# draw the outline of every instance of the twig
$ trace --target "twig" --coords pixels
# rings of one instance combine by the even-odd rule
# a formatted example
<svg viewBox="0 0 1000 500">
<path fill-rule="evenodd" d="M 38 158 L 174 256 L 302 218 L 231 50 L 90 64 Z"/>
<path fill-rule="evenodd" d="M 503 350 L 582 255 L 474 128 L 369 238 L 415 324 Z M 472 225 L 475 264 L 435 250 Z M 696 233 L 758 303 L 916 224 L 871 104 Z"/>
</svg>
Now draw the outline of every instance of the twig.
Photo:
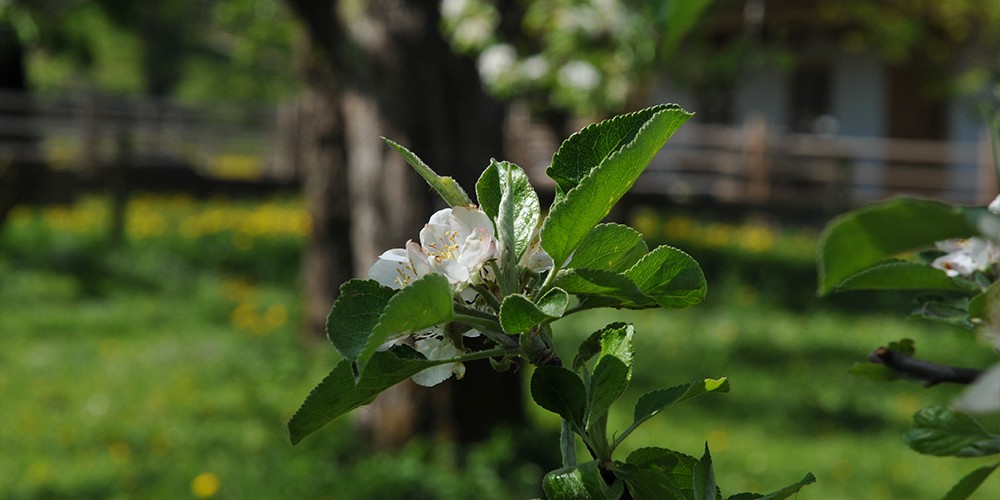
<svg viewBox="0 0 1000 500">
<path fill-rule="evenodd" d="M 961 384 L 970 384 L 983 373 L 982 370 L 944 365 L 916 358 L 902 352 L 884 347 L 880 347 L 867 356 L 869 360 L 876 363 L 880 363 L 911 378 L 919 380 L 926 387 L 930 387 L 939 383 L 946 382 Z"/>
</svg>

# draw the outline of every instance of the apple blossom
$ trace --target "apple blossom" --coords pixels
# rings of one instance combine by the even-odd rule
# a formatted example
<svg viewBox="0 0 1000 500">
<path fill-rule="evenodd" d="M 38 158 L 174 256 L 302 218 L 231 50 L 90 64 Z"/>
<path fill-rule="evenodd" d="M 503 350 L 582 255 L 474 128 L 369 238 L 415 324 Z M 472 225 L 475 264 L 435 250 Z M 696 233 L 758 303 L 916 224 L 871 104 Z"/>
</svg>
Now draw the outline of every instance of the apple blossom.
<svg viewBox="0 0 1000 500">
<path fill-rule="evenodd" d="M 944 270 L 949 277 L 970 276 L 977 271 L 985 271 L 992 265 L 1000 261 L 1000 249 L 995 242 L 977 237 L 973 237 L 965 239 L 953 239 L 936 243 L 937 248 L 948 253 L 934 260 L 931 265 L 935 268 Z"/>
</svg>

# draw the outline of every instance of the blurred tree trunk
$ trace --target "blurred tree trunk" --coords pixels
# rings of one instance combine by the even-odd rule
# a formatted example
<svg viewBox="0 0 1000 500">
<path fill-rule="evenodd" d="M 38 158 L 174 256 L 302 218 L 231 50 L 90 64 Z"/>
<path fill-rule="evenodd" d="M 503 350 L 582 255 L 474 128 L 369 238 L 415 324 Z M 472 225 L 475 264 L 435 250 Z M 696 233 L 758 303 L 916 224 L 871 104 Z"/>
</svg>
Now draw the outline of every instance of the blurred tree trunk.
<svg viewBox="0 0 1000 500">
<path fill-rule="evenodd" d="M 24 130 L 20 124 L 16 129 L 22 131 L 21 135 L 3 138 L 3 142 L 15 145 L 19 158 L 0 154 L 0 227 L 1 229 L 11 209 L 25 200 L 40 185 L 44 167 L 23 157 L 32 155 L 37 144 L 36 138 L 32 136 L 30 130 Z M 0 21 L 0 94 L 0 115 L 12 118 L 28 117 L 31 111 L 30 103 L 21 99 L 29 99 L 24 59 L 25 49 L 13 27 L 5 22 Z"/>
<path fill-rule="evenodd" d="M 301 67 L 313 69 L 307 92 L 324 96 L 323 108 L 307 110 L 309 114 L 326 115 L 332 123 L 328 140 L 315 143 L 318 148 L 343 148 L 337 153 L 316 156 L 316 162 L 304 169 L 307 201 L 317 227 L 325 220 L 339 220 L 336 238 L 317 232 L 310 244 L 303 271 L 310 329 L 320 332 L 339 285 L 351 271 L 338 264 L 349 253 L 353 255 L 353 275 L 362 277 L 381 252 L 415 237 L 436 202 L 422 180 L 379 139 L 387 136 L 407 146 L 439 173 L 453 176 L 469 190 L 491 157 L 501 157 L 504 109 L 482 91 L 474 62 L 454 55 L 440 34 L 437 2 L 418 0 L 383 0 L 341 3 L 334 0 L 286 0 L 303 25 L 308 42 Z M 363 415 L 376 445 L 398 446 L 417 433 L 438 433 L 466 442 L 484 438 L 497 423 L 521 423 L 524 417 L 520 379 L 508 373 L 499 378 L 485 362 L 471 365 L 464 380 L 425 390 L 404 382 L 383 394 Z M 301 132 L 309 140 L 324 135 L 315 131 Z M 304 122 L 307 127 L 321 125 L 321 120 Z M 329 182 L 329 189 L 319 190 L 319 186 Z"/>
</svg>

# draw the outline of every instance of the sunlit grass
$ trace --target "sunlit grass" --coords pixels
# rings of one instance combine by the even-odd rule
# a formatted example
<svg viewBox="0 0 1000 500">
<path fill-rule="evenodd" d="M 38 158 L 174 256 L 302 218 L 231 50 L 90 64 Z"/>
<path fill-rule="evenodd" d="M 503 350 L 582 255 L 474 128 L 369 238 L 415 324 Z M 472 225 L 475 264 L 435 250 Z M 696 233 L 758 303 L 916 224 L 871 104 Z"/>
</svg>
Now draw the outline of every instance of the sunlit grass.
<svg viewBox="0 0 1000 500">
<path fill-rule="evenodd" d="M 333 423 L 294 448 L 288 444 L 285 422 L 336 361 L 336 352 L 321 339 L 313 349 L 300 343 L 301 302 L 297 293 L 298 259 L 309 224 L 300 201 L 290 197 L 261 202 L 139 196 L 129 206 L 124 245 L 108 245 L 109 202 L 94 196 L 71 206 L 17 209 L 0 236 L 0 463 L 0 498 L 506 498 L 523 498 L 537 493 L 538 466 L 515 467 L 509 460 L 518 453 L 514 439 L 501 437 L 472 451 L 463 462 L 449 445 L 423 440 L 396 454 L 377 453 L 364 447 L 349 418 Z M 996 359 L 986 347 L 976 348 L 968 333 L 904 318 L 905 309 L 863 313 L 813 299 L 809 262 L 816 231 L 790 231 L 762 223 L 701 223 L 692 218 L 648 216 L 635 222 L 651 242 L 669 242 L 702 258 L 712 282 L 706 304 L 680 311 L 588 312 L 557 323 L 556 338 L 565 360 L 581 338 L 606 323 L 623 319 L 635 323 L 637 356 L 631 388 L 611 415 L 611 429 L 627 427 L 633 402 L 644 392 L 706 377 L 729 376 L 733 392 L 690 401 L 656 416 L 626 441 L 619 457 L 638 446 L 659 445 L 700 456 L 706 439 L 711 446 L 720 484 L 726 493 L 773 490 L 813 472 L 819 481 L 799 494 L 798 499 L 934 499 L 983 461 L 925 457 L 907 449 L 900 438 L 915 410 L 932 403 L 948 403 L 957 387 L 924 388 L 910 383 L 879 384 L 848 375 L 845 370 L 873 348 L 903 337 L 916 339 L 918 352 L 947 363 L 979 367 Z M 993 477 L 974 498 L 1000 498 L 1000 477 Z M 535 421 L 554 430 L 555 416 L 534 409 Z"/>
</svg>

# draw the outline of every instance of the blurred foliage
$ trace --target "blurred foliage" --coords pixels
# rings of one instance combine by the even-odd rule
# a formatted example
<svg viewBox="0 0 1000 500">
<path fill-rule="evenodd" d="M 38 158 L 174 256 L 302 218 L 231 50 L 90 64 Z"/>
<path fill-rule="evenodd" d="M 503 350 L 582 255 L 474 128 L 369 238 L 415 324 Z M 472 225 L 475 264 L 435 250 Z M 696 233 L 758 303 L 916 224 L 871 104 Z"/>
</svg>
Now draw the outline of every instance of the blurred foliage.
<svg viewBox="0 0 1000 500">
<path fill-rule="evenodd" d="M 175 0 L 152 2 L 132 2 L 120 0 L 2 0 L 0 4 L 0 23 L 10 23 L 28 49 L 29 79 L 33 88 L 44 90 L 99 90 L 121 93 L 168 95 L 189 100 L 233 99 L 275 101 L 296 90 L 291 53 L 295 26 L 280 0 L 239 0 L 219 1 Z"/>
<path fill-rule="evenodd" d="M 846 27 L 841 36 L 846 47 L 858 50 L 874 48 L 890 63 L 954 63 L 957 48 L 966 47 L 989 51 L 990 47 L 1000 46 L 1000 0 L 950 0 L 946 2 L 927 0 L 892 0 L 886 1 L 848 0 L 837 2 L 820 2 L 820 13 L 823 19 Z M 1000 63 L 1000 55 L 992 54 L 994 64 Z"/>
<path fill-rule="evenodd" d="M 525 97 L 540 109 L 555 108 L 582 116 L 608 115 L 634 104 L 656 71 L 677 49 L 681 39 L 692 29 L 711 0 L 627 1 L 601 0 L 576 1 L 566 0 L 549 0 L 529 2 L 503 2 L 484 0 L 443 0 L 442 5 L 442 26 L 456 51 L 477 56 L 481 77 L 490 90 L 501 97 Z"/>
</svg>

